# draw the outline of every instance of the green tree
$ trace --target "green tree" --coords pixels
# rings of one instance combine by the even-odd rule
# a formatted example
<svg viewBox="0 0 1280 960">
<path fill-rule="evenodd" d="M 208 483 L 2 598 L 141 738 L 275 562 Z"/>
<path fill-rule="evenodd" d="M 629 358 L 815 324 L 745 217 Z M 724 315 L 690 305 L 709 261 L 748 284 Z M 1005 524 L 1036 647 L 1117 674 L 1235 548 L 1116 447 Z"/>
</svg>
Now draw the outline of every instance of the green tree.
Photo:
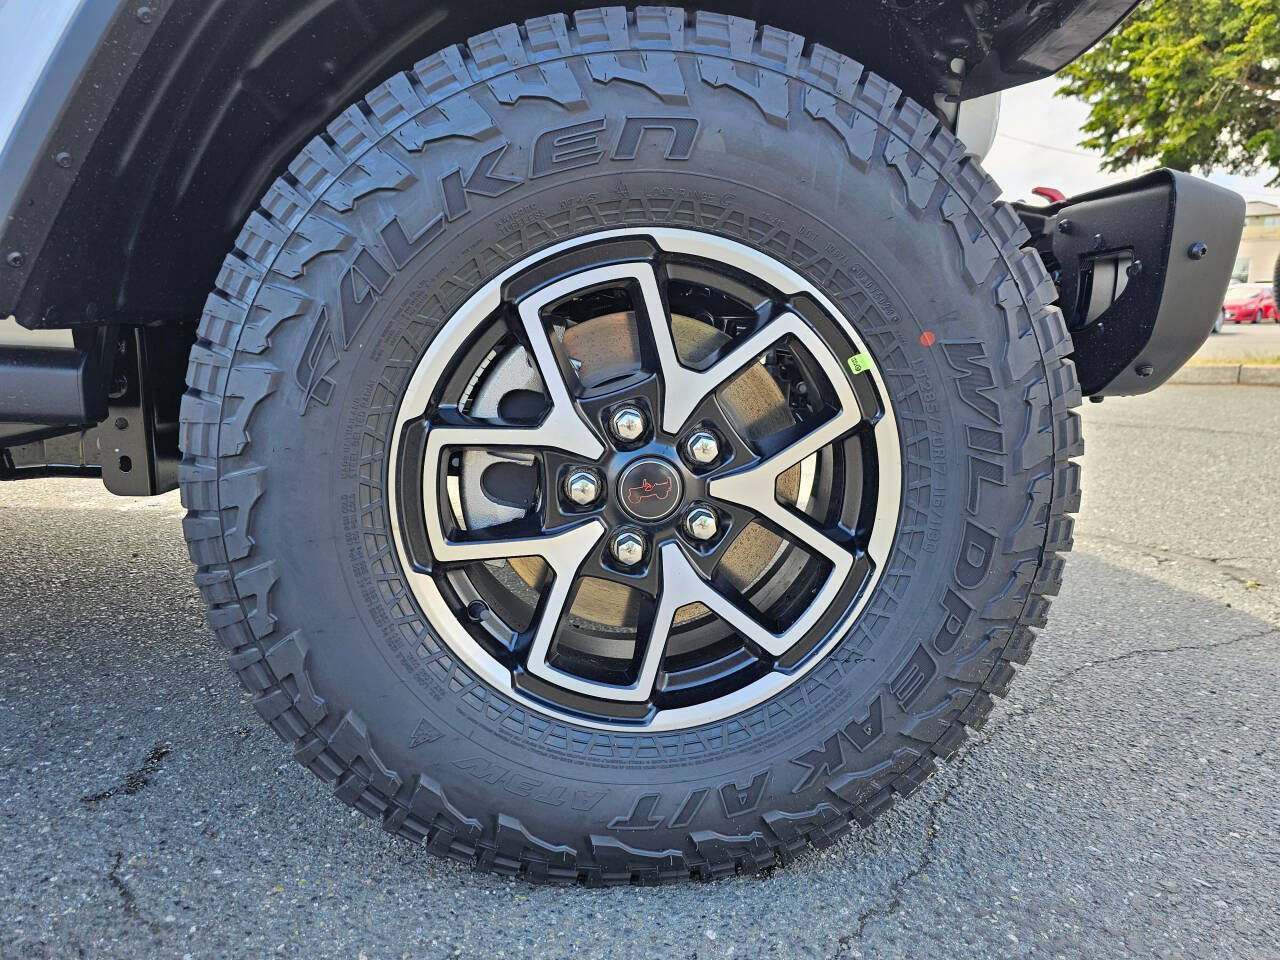
<svg viewBox="0 0 1280 960">
<path fill-rule="evenodd" d="M 1105 169 L 1116 170 L 1147 161 L 1184 170 L 1213 168 L 1236 173 L 1271 172 L 1271 185 L 1280 185 L 1280 2 L 1276 0 L 1151 0 L 1138 8 L 1112 35 L 1065 70 L 1059 93 L 1084 98 L 1091 106 L 1082 146 L 1103 151 Z"/>
</svg>

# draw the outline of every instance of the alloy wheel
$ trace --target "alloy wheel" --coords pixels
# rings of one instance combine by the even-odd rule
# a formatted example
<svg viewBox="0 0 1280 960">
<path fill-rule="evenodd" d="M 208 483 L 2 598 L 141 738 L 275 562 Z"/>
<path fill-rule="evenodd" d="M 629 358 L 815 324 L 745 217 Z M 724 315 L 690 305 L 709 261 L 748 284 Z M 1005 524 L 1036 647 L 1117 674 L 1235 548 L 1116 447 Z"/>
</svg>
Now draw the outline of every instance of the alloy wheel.
<svg viewBox="0 0 1280 960">
<path fill-rule="evenodd" d="M 398 413 L 388 479 L 396 545 L 416 599 L 451 651 L 498 690 L 549 714 L 589 726 L 665 729 L 719 720 L 778 693 L 818 663 L 847 632 L 880 575 L 896 528 L 901 497 L 899 438 L 881 373 L 853 325 L 804 279 L 772 258 L 739 243 L 690 230 L 611 231 L 562 244 L 524 260 L 487 284 L 453 314 L 413 370 Z"/>
</svg>

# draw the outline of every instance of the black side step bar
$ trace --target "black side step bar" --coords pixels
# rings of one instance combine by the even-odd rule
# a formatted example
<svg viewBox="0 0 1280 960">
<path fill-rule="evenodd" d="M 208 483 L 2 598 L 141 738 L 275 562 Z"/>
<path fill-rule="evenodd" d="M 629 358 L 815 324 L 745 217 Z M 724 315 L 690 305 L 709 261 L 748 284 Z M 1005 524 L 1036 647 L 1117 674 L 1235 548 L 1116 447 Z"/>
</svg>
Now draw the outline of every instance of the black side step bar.
<svg viewBox="0 0 1280 960">
<path fill-rule="evenodd" d="M 177 421 L 184 365 L 171 357 L 182 343 L 148 328 L 100 327 L 76 332 L 75 347 L 42 344 L 0 343 L 0 481 L 47 476 L 100 476 L 110 492 L 128 496 L 154 495 L 176 488 L 178 463 Z"/>
<path fill-rule="evenodd" d="M 87 352 L 70 348 L 11 346 L 0 345 L 0 421 L 50 425 L 91 425 L 106 417 L 106 391 L 101 380 L 101 365 Z"/>
</svg>

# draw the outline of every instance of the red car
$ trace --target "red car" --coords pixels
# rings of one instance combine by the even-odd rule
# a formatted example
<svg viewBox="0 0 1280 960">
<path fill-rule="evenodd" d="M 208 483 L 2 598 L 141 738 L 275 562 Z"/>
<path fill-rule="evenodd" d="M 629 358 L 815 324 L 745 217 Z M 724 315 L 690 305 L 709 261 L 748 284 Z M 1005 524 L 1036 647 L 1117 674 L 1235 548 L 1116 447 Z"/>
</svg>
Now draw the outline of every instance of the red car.
<svg viewBox="0 0 1280 960">
<path fill-rule="evenodd" d="M 1269 284 L 1253 283 L 1234 285 L 1228 288 L 1223 301 L 1223 315 L 1225 320 L 1237 323 L 1258 323 L 1266 320 L 1280 322 L 1272 289 Z"/>
</svg>

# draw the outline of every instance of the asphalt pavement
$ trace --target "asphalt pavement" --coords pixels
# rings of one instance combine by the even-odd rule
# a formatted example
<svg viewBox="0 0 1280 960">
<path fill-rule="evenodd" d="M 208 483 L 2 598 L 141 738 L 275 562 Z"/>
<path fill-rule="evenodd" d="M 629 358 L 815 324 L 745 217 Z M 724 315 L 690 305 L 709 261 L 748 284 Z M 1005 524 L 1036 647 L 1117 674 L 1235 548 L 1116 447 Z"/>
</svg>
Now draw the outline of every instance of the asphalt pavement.
<svg viewBox="0 0 1280 960">
<path fill-rule="evenodd" d="M 1035 653 L 984 731 L 920 791 L 864 831 L 767 875 L 656 889 L 558 890 L 477 874 L 387 835 L 337 802 L 260 722 L 226 669 L 192 583 L 181 540 L 176 495 L 149 501 L 116 501 L 91 482 L 54 480 L 0 488 L 0 957 L 452 957 L 875 957 L 1280 957 L 1280 559 L 1280 389 L 1184 386 L 1086 408 L 1085 498 L 1064 589 Z"/>
</svg>

